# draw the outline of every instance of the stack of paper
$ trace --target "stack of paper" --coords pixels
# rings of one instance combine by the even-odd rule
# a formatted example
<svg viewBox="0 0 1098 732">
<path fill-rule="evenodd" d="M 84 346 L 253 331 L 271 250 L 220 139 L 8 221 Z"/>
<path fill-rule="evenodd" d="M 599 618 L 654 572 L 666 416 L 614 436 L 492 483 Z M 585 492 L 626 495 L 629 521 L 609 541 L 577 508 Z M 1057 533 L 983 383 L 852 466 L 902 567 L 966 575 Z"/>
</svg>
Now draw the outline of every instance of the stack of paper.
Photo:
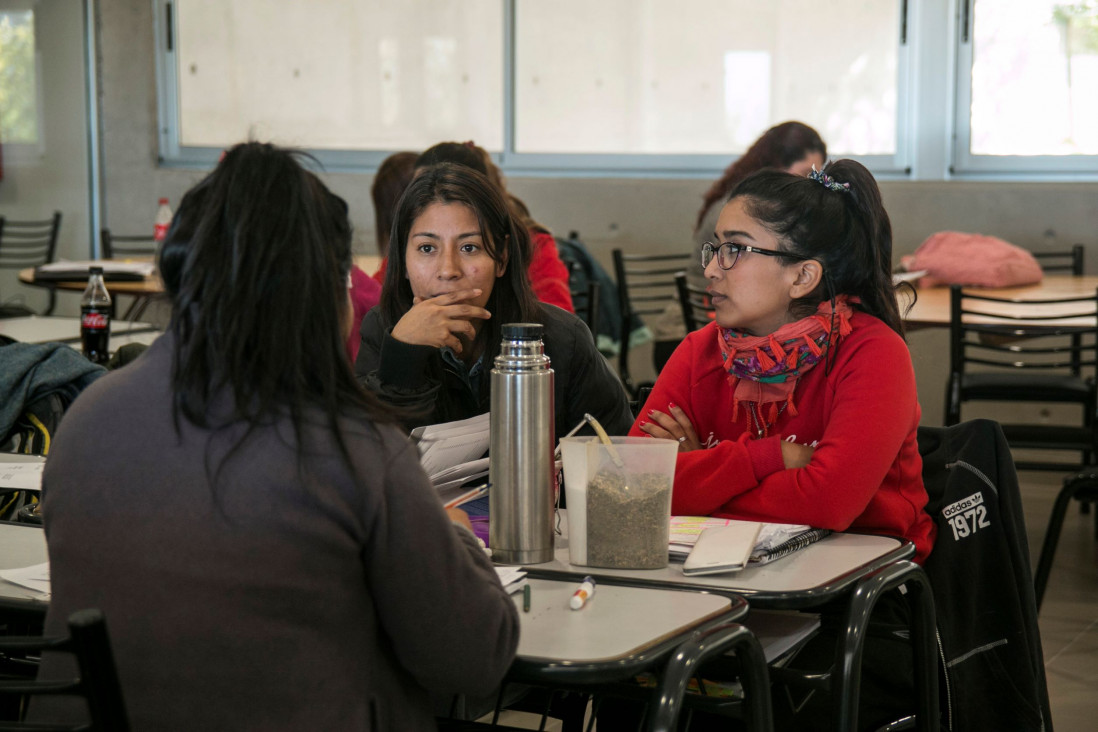
<svg viewBox="0 0 1098 732">
<path fill-rule="evenodd" d="M 44 460 L 35 462 L 12 462 L 0 460 L 0 487 L 4 488 L 37 491 L 41 489 L 42 475 L 45 464 Z"/>
<path fill-rule="evenodd" d="M 819 539 L 831 532 L 824 529 L 815 529 L 807 525 L 762 522 L 751 555 L 750 564 L 762 564 L 785 555 Z M 670 518 L 669 556 L 673 559 L 682 560 L 689 555 L 702 531 L 710 527 L 727 526 L 742 523 L 753 523 L 713 517 L 699 516 L 674 516 Z"/>
<path fill-rule="evenodd" d="M 489 461 L 485 456 L 489 448 L 490 436 L 489 414 L 485 413 L 468 419 L 416 428 L 410 435 L 417 441 L 420 452 L 422 466 L 436 488 L 443 491 L 459 488 L 474 480 L 488 475 Z"/>
<path fill-rule="evenodd" d="M 49 562 L 28 567 L 0 570 L 0 578 L 12 583 L 35 591 L 49 597 L 51 589 L 50 585 Z"/>
<path fill-rule="evenodd" d="M 496 571 L 501 583 L 506 591 L 510 594 L 520 591 L 526 583 L 526 572 L 519 567 L 515 566 L 496 566 Z"/>
<path fill-rule="evenodd" d="M 35 280 L 82 280 L 87 279 L 90 266 L 99 266 L 103 268 L 104 279 L 108 281 L 124 281 L 128 280 L 137 281 L 143 280 L 155 272 L 155 263 L 151 261 L 137 262 L 124 262 L 108 260 L 85 260 L 81 261 L 58 261 L 38 266 L 35 270 Z"/>
</svg>

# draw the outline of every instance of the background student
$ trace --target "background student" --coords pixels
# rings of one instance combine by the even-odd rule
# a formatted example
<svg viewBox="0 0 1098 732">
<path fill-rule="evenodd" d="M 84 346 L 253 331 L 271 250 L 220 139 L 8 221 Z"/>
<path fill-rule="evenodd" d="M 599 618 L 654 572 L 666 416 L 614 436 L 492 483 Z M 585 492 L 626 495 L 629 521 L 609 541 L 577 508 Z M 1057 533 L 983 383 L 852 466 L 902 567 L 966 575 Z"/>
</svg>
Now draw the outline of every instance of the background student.
<svg viewBox="0 0 1098 732">
<path fill-rule="evenodd" d="M 891 228 L 874 179 L 861 164 L 843 159 L 808 177 L 763 170 L 740 182 L 721 211 L 713 240 L 704 246 L 702 255 L 716 322 L 687 336 L 664 368 L 631 433 L 679 440 L 672 513 L 804 524 L 840 531 L 850 529 L 912 540 L 918 562 L 924 561 L 934 545 L 935 526 L 924 508 L 927 501 L 916 439 L 920 413 L 912 364 L 904 339 L 891 274 Z M 883 655 L 885 669 L 878 675 L 868 655 L 865 677 L 881 680 L 881 687 L 862 693 L 867 723 L 904 710 L 910 678 L 894 682 L 890 672 L 911 668 L 899 659 L 911 650 L 904 639 L 888 639 L 901 647 Z M 904 625 L 906 606 L 899 597 L 888 597 L 877 616 Z M 839 613 L 825 609 L 823 637 L 833 636 Z"/>
<path fill-rule="evenodd" d="M 410 427 L 470 417 L 489 410 L 490 371 L 501 346 L 501 325 L 512 322 L 543 323 L 545 348 L 555 371 L 555 419 L 558 438 L 582 420 L 585 412 L 593 414 L 611 434 L 624 434 L 633 422 L 624 389 L 595 346 L 590 332 L 579 318 L 552 305 L 537 302 L 527 277 L 528 232 L 513 215 L 502 192 L 474 168 L 442 163 L 422 170 L 409 186 L 398 206 L 381 302 L 363 321 L 356 373 L 382 400 L 413 412 L 404 421 Z"/>
<path fill-rule="evenodd" d="M 343 350 L 351 316 L 347 284 L 351 263 L 351 233 L 346 206 L 287 151 L 255 142 L 233 147 L 214 171 L 184 197 L 161 253 L 160 268 L 174 309 L 168 331 L 136 362 L 100 380 L 71 407 L 52 446 L 44 477 L 44 511 L 54 589 L 45 632 L 60 633 L 70 612 L 89 606 L 104 610 L 133 729 L 347 729 L 426 730 L 435 728 L 427 692 L 489 694 L 512 662 L 519 634 L 516 610 L 471 532 L 452 526 L 421 469 L 415 447 L 393 426 L 391 412 L 357 384 Z M 42 675 L 65 674 L 58 659 L 46 659 Z"/>
</svg>

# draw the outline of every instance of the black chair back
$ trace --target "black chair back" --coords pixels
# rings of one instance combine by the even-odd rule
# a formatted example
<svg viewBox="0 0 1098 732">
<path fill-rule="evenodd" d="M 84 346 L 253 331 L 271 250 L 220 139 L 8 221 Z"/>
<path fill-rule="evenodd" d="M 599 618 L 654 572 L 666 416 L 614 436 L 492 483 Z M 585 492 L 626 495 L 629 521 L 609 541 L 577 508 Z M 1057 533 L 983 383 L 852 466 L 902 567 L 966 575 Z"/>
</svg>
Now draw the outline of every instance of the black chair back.
<svg viewBox="0 0 1098 732">
<path fill-rule="evenodd" d="M 598 281 L 592 280 L 587 282 L 586 287 L 579 290 L 572 290 L 571 295 L 575 314 L 583 320 L 591 331 L 597 342 L 599 307 L 599 298 L 600 286 Z"/>
<path fill-rule="evenodd" d="M 1098 430 L 1095 423 L 1098 400 L 1093 376 L 1098 356 L 1098 293 L 1032 300 L 990 296 L 955 285 L 951 289 L 950 370 L 946 396 L 946 426 L 960 423 L 962 403 L 969 401 L 1076 403 L 1083 409 L 1080 424 L 1064 425 L 1003 423 L 1002 428 L 1012 448 L 1082 451 L 1083 462 L 1020 461 L 1018 469 L 1077 470 L 1098 451 Z"/>
<path fill-rule="evenodd" d="M 1078 276 L 1084 274 L 1084 244 L 1075 244 L 1068 250 L 1041 252 L 1032 252 L 1035 258 L 1041 266 L 1044 272 L 1065 272 Z"/>
<path fill-rule="evenodd" d="M 689 283 L 685 274 L 681 272 L 675 275 L 675 284 L 687 333 L 700 329 L 713 320 L 714 309 L 711 304 L 709 295 L 705 289 Z"/>
<path fill-rule="evenodd" d="M 0 215 L 0 269 L 17 270 L 49 263 L 54 260 L 62 216 L 61 211 L 55 211 L 51 218 L 40 220 L 14 220 Z M 56 304 L 56 288 L 48 287 L 49 302 L 42 314 L 47 315 L 51 314 Z M 34 314 L 31 310 L 19 307 L 19 312 L 12 311 L 11 315 L 25 315 Z"/>
<path fill-rule="evenodd" d="M 690 259 L 689 254 L 667 254 L 653 255 L 627 254 L 620 248 L 612 251 L 622 320 L 621 333 L 621 346 L 619 352 L 619 376 L 631 395 L 636 395 L 639 386 L 631 376 L 629 366 L 631 326 L 634 316 L 639 316 L 643 321 L 644 316 L 661 314 L 677 297 L 673 275 L 685 269 Z"/>
<path fill-rule="evenodd" d="M 113 234 L 109 228 L 102 228 L 101 233 L 101 249 L 102 257 L 108 259 L 135 256 L 141 257 L 155 255 L 158 244 L 151 235 L 125 235 Z"/>
<path fill-rule="evenodd" d="M 125 732 L 130 728 L 104 617 L 98 609 L 88 609 L 75 612 L 69 618 L 69 636 L 65 638 L 31 637 L 0 637 L 0 653 L 9 658 L 26 659 L 30 662 L 42 652 L 68 652 L 75 656 L 79 673 L 78 677 L 54 681 L 7 679 L 0 681 L 0 694 L 26 697 L 38 695 L 78 695 L 85 698 L 89 713 L 88 724 L 3 723 L 3 729 L 66 730 L 85 730 L 109 732 Z"/>
</svg>

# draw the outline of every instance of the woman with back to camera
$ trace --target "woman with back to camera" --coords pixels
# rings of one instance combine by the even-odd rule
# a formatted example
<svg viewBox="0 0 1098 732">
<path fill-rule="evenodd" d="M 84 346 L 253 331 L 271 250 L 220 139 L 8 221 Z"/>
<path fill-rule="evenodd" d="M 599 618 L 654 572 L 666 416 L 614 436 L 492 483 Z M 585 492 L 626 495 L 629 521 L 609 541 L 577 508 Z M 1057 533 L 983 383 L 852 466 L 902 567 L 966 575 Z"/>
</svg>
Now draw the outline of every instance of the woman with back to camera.
<svg viewBox="0 0 1098 732">
<path fill-rule="evenodd" d="M 848 530 L 905 538 L 915 545 L 915 561 L 923 563 L 933 547 L 936 531 L 929 515 L 916 436 L 920 415 L 914 375 L 891 277 L 892 231 L 874 178 L 855 161 L 839 160 L 805 178 L 778 171 L 761 171 L 740 182 L 721 211 L 713 238 L 701 252 L 716 321 L 688 335 L 668 361 L 630 434 L 671 438 L 679 442 L 672 513 L 801 524 L 838 531 Z M 860 718 L 867 723 L 903 715 L 911 701 L 910 646 L 904 639 L 868 642 Z M 825 668 L 832 661 L 843 608 L 824 607 L 819 659 Z M 874 617 L 884 626 L 906 627 L 907 607 L 896 591 L 883 597 Z"/>
<path fill-rule="evenodd" d="M 399 204 L 391 238 L 389 265 L 380 304 L 364 318 L 356 373 L 382 400 L 415 413 L 406 421 L 409 427 L 466 418 L 489 411 L 490 370 L 501 347 L 501 325 L 513 322 L 535 322 L 543 324 L 545 349 L 555 373 L 555 423 L 557 439 L 581 421 L 587 411 L 596 417 L 610 434 L 624 434 L 633 422 L 623 387 L 595 346 L 589 330 L 577 316 L 536 300 L 527 277 L 528 233 L 512 214 L 500 190 L 480 173 L 464 165 L 442 164 L 425 168 L 410 184 Z"/>
<path fill-rule="evenodd" d="M 300 164 L 299 155 L 268 145 L 248 142 L 232 149 L 214 171 L 185 196 L 161 254 L 160 267 L 174 308 L 168 331 L 136 362 L 100 380 L 73 405 L 56 437 L 43 481 L 53 589 L 46 632 L 63 632 L 66 616 L 77 608 L 100 606 L 105 614 L 133 729 L 305 729 L 424 730 L 436 728 L 427 692 L 485 694 L 495 688 L 513 659 L 518 633 L 517 614 L 471 531 L 452 525 L 420 467 L 416 450 L 394 425 L 390 411 L 357 384 L 343 350 L 350 319 L 347 285 L 351 262 L 351 234 L 346 205 Z M 43 674 L 59 673 L 51 660 Z"/>
</svg>

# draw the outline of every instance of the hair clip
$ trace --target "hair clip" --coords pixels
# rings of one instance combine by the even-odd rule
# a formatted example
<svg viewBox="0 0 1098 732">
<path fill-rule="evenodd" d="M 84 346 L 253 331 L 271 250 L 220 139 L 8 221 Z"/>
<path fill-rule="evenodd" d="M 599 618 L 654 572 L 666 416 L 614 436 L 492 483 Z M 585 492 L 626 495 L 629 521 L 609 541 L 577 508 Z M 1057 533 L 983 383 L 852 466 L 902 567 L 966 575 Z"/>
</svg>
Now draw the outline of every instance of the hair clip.
<svg viewBox="0 0 1098 732">
<path fill-rule="evenodd" d="M 850 183 L 840 183 L 836 181 L 830 176 L 823 172 L 817 170 L 813 163 L 811 172 L 807 176 L 830 190 L 842 193 L 850 193 Z"/>
</svg>

